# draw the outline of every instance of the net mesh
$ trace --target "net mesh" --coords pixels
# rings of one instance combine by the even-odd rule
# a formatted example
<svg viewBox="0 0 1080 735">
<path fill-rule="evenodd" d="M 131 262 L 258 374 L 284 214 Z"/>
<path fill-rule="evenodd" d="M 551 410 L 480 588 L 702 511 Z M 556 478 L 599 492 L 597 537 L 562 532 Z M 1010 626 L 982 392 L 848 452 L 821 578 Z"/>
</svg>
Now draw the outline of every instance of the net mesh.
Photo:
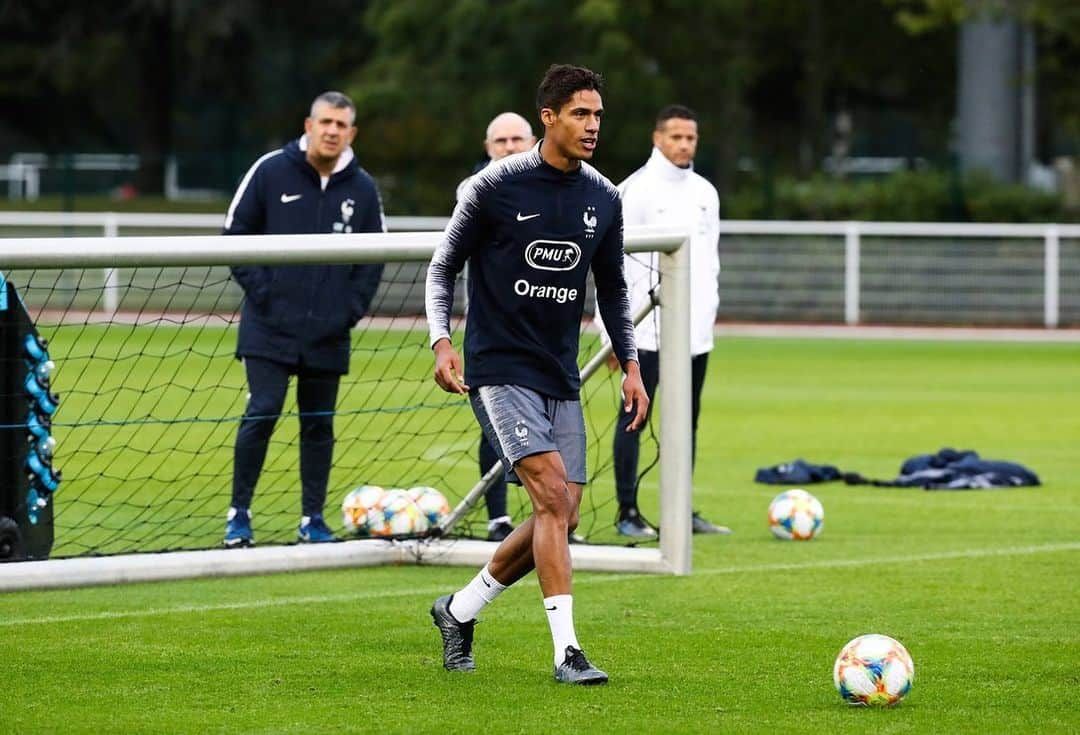
<svg viewBox="0 0 1080 735">
<path fill-rule="evenodd" d="M 53 419 L 54 463 L 64 477 L 53 498 L 55 531 L 54 557 L 215 548 L 221 545 L 230 497 L 235 437 L 247 400 L 246 373 L 234 355 L 242 294 L 225 267 L 148 267 L 116 269 L 10 271 L 5 274 L 18 290 L 56 364 L 51 383 L 61 400 Z M 339 508 L 347 492 L 366 483 L 388 488 L 435 487 L 455 506 L 481 477 L 476 453 L 480 432 L 467 401 L 440 391 L 432 379 L 433 364 L 423 312 L 424 263 L 388 263 L 370 313 L 353 331 L 350 371 L 341 381 L 335 418 L 335 448 L 326 508 L 328 522 L 343 537 Z M 253 525 L 259 545 L 294 543 L 300 514 L 299 429 L 294 380 L 273 435 L 252 505 Z M 581 389 L 588 433 L 589 476 L 578 533 L 593 543 L 621 543 L 613 528 L 616 510 L 611 453 L 612 434 L 619 405 L 618 375 L 603 368 Z M 656 440 L 648 428 L 642 441 L 643 512 L 654 513 L 659 500 L 646 490 L 655 480 Z M 453 530 L 453 535 L 485 538 L 488 516 L 483 497 Z M 507 503 L 515 525 L 531 510 L 524 489 L 510 484 Z M 587 319 L 581 330 L 581 364 L 600 347 L 599 333 Z"/>
</svg>

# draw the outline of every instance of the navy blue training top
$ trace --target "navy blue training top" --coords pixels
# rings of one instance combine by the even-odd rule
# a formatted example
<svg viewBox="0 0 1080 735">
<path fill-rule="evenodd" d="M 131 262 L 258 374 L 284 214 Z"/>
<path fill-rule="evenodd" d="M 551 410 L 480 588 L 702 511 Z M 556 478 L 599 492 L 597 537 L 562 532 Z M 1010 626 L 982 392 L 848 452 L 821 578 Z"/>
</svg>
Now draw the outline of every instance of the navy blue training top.
<svg viewBox="0 0 1080 735">
<path fill-rule="evenodd" d="M 557 399 L 578 400 L 580 383 L 577 359 L 588 269 L 592 268 L 600 311 L 620 363 L 638 359 L 623 268 L 623 228 L 621 202 L 615 186 L 584 161 L 576 172 L 564 173 L 543 161 L 539 142 L 532 150 L 503 158 L 476 174 L 466 186 L 428 269 L 426 302 L 431 344 L 450 335 L 450 320 L 455 276 L 469 263 L 468 308 L 464 346 L 464 381 L 472 388 L 487 385 L 520 385 Z"/>
<path fill-rule="evenodd" d="M 232 266 L 231 273 L 244 291 L 236 353 L 238 357 L 258 357 L 291 366 L 299 365 L 340 374 L 348 372 L 351 347 L 350 329 L 366 314 L 379 286 L 383 264 L 307 264 L 266 266 L 258 265 Z M 351 149 L 346 148 L 324 188 L 319 173 L 306 159 L 306 137 L 260 158 L 245 175 L 228 210 L 224 230 L 226 235 L 385 232 L 382 208 L 377 186 L 371 176 L 358 165 Z"/>
</svg>

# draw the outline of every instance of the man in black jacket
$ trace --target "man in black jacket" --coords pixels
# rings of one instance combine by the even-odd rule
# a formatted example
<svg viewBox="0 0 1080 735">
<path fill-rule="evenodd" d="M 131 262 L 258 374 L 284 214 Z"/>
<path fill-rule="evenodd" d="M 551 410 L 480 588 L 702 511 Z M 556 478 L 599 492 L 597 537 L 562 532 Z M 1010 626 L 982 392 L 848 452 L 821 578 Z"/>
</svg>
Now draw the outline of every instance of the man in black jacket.
<svg viewBox="0 0 1080 735">
<path fill-rule="evenodd" d="M 366 314 L 381 277 L 382 265 L 289 265 L 285 266 L 236 266 L 230 270 L 245 293 L 236 353 L 245 364 L 250 396 L 236 439 L 232 496 L 224 541 L 225 547 L 253 546 L 250 506 L 274 426 L 280 416 L 290 376 L 296 374 L 300 432 L 300 468 L 303 508 L 297 535 L 302 542 L 332 541 L 335 537 L 322 519 L 333 449 L 333 420 L 340 377 L 348 371 L 351 328 Z M 354 104 L 342 93 L 327 92 L 314 99 L 303 137 L 258 159 L 241 181 L 225 219 L 224 234 L 277 234 L 383 232 L 385 228 L 379 194 L 373 178 L 357 164 L 350 146 L 356 135 Z"/>
</svg>

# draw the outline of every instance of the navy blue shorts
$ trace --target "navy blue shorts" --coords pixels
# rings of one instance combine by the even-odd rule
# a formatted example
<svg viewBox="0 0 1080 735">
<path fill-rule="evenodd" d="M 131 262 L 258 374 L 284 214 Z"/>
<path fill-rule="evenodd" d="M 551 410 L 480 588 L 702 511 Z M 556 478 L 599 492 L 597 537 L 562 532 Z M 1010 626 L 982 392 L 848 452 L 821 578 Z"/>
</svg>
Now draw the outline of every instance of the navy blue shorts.
<svg viewBox="0 0 1080 735">
<path fill-rule="evenodd" d="M 583 414 L 580 401 L 562 400 L 547 397 L 531 389 L 513 385 L 479 386 L 469 394 L 471 405 L 484 433 L 506 468 L 507 481 L 522 484 L 512 468 L 520 461 L 531 455 L 558 450 L 566 469 L 568 482 L 586 484 L 586 438 Z"/>
</svg>

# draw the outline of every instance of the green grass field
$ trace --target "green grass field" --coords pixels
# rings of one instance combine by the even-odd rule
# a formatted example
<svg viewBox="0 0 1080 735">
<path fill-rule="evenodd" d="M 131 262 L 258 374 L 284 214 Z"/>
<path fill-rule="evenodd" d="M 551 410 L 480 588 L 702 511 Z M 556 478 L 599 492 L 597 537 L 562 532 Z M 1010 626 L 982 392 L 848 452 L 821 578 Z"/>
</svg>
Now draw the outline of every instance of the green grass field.
<svg viewBox="0 0 1080 735">
<path fill-rule="evenodd" d="M 452 676 L 441 669 L 437 633 L 426 614 L 433 598 L 463 584 L 476 570 L 400 567 L 0 595 L 0 648 L 8 653 L 0 699 L 0 732 L 246 732 L 537 732 L 1051 733 L 1080 731 L 1076 661 L 1080 660 L 1080 516 L 1076 513 L 1080 482 L 1080 345 L 733 339 L 720 340 L 711 358 L 699 443 L 695 505 L 710 518 L 734 527 L 734 536 L 695 538 L 693 575 L 684 578 L 586 573 L 575 576 L 577 632 L 590 657 L 613 677 L 605 688 L 569 689 L 552 683 L 550 641 L 534 577 L 527 578 L 485 611 L 476 632 L 477 673 Z M 934 492 L 830 484 L 810 487 L 827 509 L 823 536 L 803 544 L 773 541 L 764 523 L 768 501 L 783 488 L 753 484 L 755 468 L 801 457 L 878 477 L 893 477 L 904 457 L 946 446 L 978 449 L 985 457 L 1022 461 L 1040 474 L 1043 487 L 1000 491 Z M 846 641 L 868 631 L 891 635 L 904 643 L 916 662 L 915 688 L 897 708 L 885 711 L 848 709 L 831 684 L 832 660 Z M 641 492 L 646 515 L 655 514 L 655 478 Z"/>
</svg>

